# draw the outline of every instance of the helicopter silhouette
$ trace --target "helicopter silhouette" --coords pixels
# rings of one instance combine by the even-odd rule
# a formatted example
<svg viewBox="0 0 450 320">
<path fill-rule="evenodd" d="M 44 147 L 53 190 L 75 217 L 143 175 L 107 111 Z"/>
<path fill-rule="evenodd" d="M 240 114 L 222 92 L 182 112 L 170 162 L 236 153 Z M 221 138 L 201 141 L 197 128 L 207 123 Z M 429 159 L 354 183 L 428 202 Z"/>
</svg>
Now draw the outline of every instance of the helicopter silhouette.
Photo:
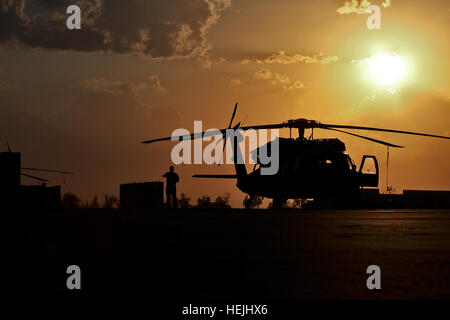
<svg viewBox="0 0 450 320">
<path fill-rule="evenodd" d="M 31 175 L 30 172 L 36 172 L 55 173 L 64 175 L 67 174 L 72 174 L 72 172 L 66 171 L 27 167 L 21 167 L 21 152 L 12 152 L 10 145 L 7 143 L 8 152 L 0 152 L 0 198 L 2 206 L 11 207 L 20 207 L 37 205 L 37 203 L 44 205 L 48 204 L 50 198 L 57 206 L 60 201 L 60 186 L 48 187 L 46 185 L 47 179 Z M 31 186 L 21 185 L 21 176 L 33 179 L 38 181 L 43 184 L 37 186 Z"/>
<path fill-rule="evenodd" d="M 49 180 L 31 175 L 21 171 L 35 171 L 51 173 L 68 174 L 74 174 L 68 171 L 54 170 L 38 168 L 25 167 L 21 167 L 21 153 L 12 151 L 8 142 L 7 146 L 8 152 L 1 152 L 2 166 L 2 173 L 3 179 L 1 179 L 2 183 L 6 186 L 11 187 L 16 187 L 20 185 L 20 176 L 24 176 L 41 182 L 46 182 Z"/>
<path fill-rule="evenodd" d="M 363 155 L 359 170 L 347 153 L 345 144 L 338 139 L 313 139 L 313 129 L 321 129 L 333 131 L 349 135 L 394 148 L 404 148 L 403 146 L 342 130 L 348 129 L 395 133 L 445 139 L 450 139 L 450 137 L 416 132 L 351 125 L 327 124 L 302 118 L 290 120 L 281 123 L 249 126 L 240 126 L 240 122 L 232 127 L 238 104 L 236 103 L 228 128 L 216 130 L 218 134 L 225 136 L 226 130 L 230 128 L 244 130 L 277 129 L 288 128 L 291 134 L 292 129 L 298 129 L 298 138 L 285 138 L 277 137 L 279 145 L 279 169 L 277 173 L 272 175 L 261 175 L 261 168 L 268 165 L 259 160 L 261 152 L 270 152 L 272 141 L 261 146 L 250 152 L 257 160 L 252 172 L 248 173 L 245 165 L 234 161 L 235 170 L 236 174 L 195 174 L 194 178 L 236 179 L 238 188 L 243 192 L 249 195 L 249 199 L 245 202 L 245 208 L 249 208 L 254 198 L 258 196 L 273 199 L 273 208 L 281 208 L 283 203 L 288 199 L 309 198 L 318 199 L 331 197 L 339 200 L 345 206 L 353 206 L 358 204 L 361 191 L 366 187 L 378 187 L 379 179 L 379 165 L 376 157 L 372 155 Z M 172 137 L 167 137 L 143 141 L 144 144 L 179 139 L 187 140 L 201 138 L 206 132 Z M 243 139 L 242 135 L 234 137 L 233 159 L 243 159 L 237 144 Z M 376 172 L 364 172 L 365 165 L 372 160 Z M 305 138 L 305 129 L 311 129 L 311 138 Z M 224 149 L 227 139 L 225 138 Z"/>
</svg>

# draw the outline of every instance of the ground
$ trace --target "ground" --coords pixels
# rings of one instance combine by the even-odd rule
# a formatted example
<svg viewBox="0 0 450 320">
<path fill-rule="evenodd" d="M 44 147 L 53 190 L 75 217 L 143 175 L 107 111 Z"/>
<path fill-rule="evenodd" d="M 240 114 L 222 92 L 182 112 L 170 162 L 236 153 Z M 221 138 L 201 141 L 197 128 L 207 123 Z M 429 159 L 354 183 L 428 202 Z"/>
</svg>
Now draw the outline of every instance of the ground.
<svg viewBox="0 0 450 320">
<path fill-rule="evenodd" d="M 90 296 L 112 294 L 116 296 L 137 294 L 150 296 L 157 301 L 227 301 L 239 299 L 258 301 L 316 299 L 450 299 L 450 210 L 375 210 L 309 211 L 293 210 L 281 211 L 228 209 L 230 210 L 186 209 L 177 211 L 161 211 L 63 210 L 50 213 L 17 213 L 11 223 L 15 229 L 12 242 L 13 258 L 7 264 L 14 270 L 10 277 L 17 292 L 32 294 L 45 293 L 74 294 L 66 289 L 66 268 L 73 264 L 80 266 L 82 273 L 82 294 Z M 381 269 L 381 290 L 368 290 L 366 286 L 366 267 L 377 264 Z"/>
</svg>

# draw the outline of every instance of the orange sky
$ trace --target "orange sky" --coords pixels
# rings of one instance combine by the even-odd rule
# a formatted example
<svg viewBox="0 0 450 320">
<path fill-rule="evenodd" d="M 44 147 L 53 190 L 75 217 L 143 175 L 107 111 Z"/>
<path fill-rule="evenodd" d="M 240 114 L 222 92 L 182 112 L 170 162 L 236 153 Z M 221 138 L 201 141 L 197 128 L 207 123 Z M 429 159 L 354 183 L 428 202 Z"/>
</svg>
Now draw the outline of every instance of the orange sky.
<svg viewBox="0 0 450 320">
<path fill-rule="evenodd" d="M 344 5 L 344 0 L 312 1 L 289 0 L 269 1 L 222 0 L 101 2 L 85 1 L 80 5 L 83 13 L 82 31 L 65 30 L 65 6 L 81 1 L 62 1 L 52 5 L 50 1 L 0 1 L 0 142 L 4 147 L 8 141 L 16 152 L 21 150 L 23 165 L 75 171 L 75 175 L 67 178 L 62 191 L 71 191 L 86 199 L 107 193 L 118 193 L 120 182 L 159 180 L 170 164 L 170 151 L 173 143 L 142 145 L 141 140 L 170 135 L 175 128 L 193 129 L 193 120 L 202 120 L 204 128 L 227 126 L 235 101 L 240 102 L 236 121 L 245 121 L 245 125 L 281 122 L 292 118 L 309 118 L 328 123 L 365 125 L 450 135 L 449 68 L 449 1 L 391 1 L 392 7 L 383 8 L 382 1 L 371 1 L 381 7 L 381 30 L 369 30 L 366 26 L 367 14 L 340 14 L 336 10 Z M 407 146 L 403 149 L 391 150 L 390 183 L 397 192 L 405 189 L 450 189 L 450 143 L 433 139 L 371 132 L 372 137 Z M 234 181 L 197 180 L 190 177 L 195 173 L 232 173 L 233 166 L 180 165 L 175 168 L 182 179 L 178 190 L 195 199 L 204 194 L 214 197 L 230 191 L 233 206 L 241 206 L 244 195 L 237 190 Z M 394 52 L 408 61 L 408 73 L 405 80 L 395 85 L 394 94 L 370 80 L 367 66 L 356 62 L 383 52 Z M 362 154 L 375 154 L 382 165 L 380 188 L 385 189 L 385 147 L 350 137 L 315 131 L 315 137 L 338 137 L 344 141 L 353 160 L 359 165 Z M 55 185 L 63 182 L 60 176 L 48 176 Z M 35 183 L 24 179 L 23 183 Z"/>
</svg>

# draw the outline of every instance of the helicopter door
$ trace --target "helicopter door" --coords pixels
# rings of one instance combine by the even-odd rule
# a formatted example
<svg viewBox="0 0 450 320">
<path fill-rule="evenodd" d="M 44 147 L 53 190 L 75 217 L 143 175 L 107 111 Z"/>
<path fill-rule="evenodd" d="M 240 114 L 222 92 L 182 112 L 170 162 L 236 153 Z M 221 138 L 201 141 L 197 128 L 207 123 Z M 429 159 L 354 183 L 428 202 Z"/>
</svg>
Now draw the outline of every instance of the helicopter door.
<svg viewBox="0 0 450 320">
<path fill-rule="evenodd" d="M 363 156 L 359 170 L 360 176 L 360 180 L 359 185 L 363 187 L 377 187 L 379 179 L 379 168 L 377 160 L 375 156 L 367 155 L 363 155 Z"/>
</svg>

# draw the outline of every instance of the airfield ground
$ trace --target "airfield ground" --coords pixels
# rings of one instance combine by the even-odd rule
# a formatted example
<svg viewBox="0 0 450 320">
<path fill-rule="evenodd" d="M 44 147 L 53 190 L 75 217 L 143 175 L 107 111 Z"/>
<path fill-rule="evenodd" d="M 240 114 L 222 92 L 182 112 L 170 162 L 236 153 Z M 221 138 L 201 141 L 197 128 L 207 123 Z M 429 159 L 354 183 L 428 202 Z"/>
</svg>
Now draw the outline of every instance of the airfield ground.
<svg viewBox="0 0 450 320">
<path fill-rule="evenodd" d="M 14 229 L 13 243 L 14 259 L 7 262 L 14 271 L 10 276 L 17 292 L 31 294 L 45 292 L 69 294 L 66 285 L 66 267 L 73 264 L 79 265 L 82 271 L 82 295 L 147 295 L 155 301 L 222 301 L 238 299 L 256 301 L 314 299 L 450 299 L 450 210 L 420 210 L 282 211 L 278 212 L 263 210 L 248 211 L 236 209 L 224 210 L 190 210 L 149 212 L 95 210 L 63 211 L 51 213 L 17 214 L 12 222 Z M 377 264 L 381 269 L 381 290 L 368 290 L 366 286 L 366 267 Z"/>
</svg>

